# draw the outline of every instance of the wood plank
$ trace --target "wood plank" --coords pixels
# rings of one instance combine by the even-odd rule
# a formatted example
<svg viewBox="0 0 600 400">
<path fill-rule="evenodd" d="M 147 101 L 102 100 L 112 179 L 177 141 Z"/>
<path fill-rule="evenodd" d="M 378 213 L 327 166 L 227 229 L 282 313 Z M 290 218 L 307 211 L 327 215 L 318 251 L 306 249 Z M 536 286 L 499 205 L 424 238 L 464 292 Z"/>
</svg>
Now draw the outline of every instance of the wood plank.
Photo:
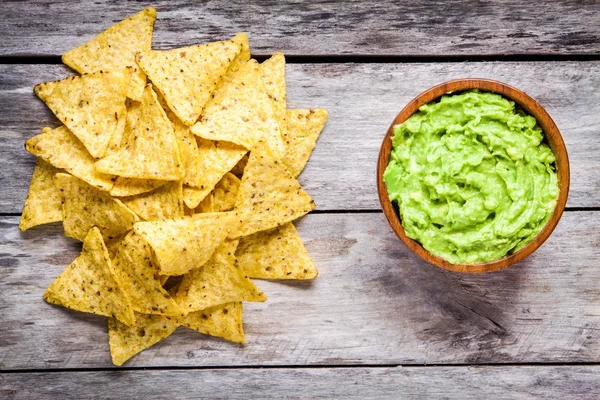
<svg viewBox="0 0 600 400">
<path fill-rule="evenodd" d="M 171 48 L 227 38 L 240 31 L 248 32 L 254 54 L 271 54 L 277 50 L 290 54 L 313 55 L 333 54 L 420 55 L 559 54 L 599 54 L 600 28 L 597 2 L 503 0 L 490 2 L 455 1 L 451 3 L 421 0 L 408 2 L 386 0 L 377 2 L 351 1 L 326 1 L 316 4 L 299 0 L 287 1 L 231 1 L 226 6 L 220 1 L 193 2 L 188 0 L 152 1 L 158 12 L 154 40 L 154 48 Z M 0 6 L 3 22 L 0 26 L 0 35 L 3 39 L 0 55 L 56 55 L 82 44 L 110 25 L 142 9 L 145 3 L 105 1 L 83 2 L 76 7 L 67 1 L 3 1 Z"/>
<path fill-rule="evenodd" d="M 99 399 L 122 398 L 143 398 L 164 399 L 205 397 L 215 399 L 259 399 L 276 398 L 297 399 L 315 398 L 374 399 L 410 399 L 439 398 L 481 399 L 486 397 L 507 399 L 596 398 L 600 395 L 600 366 L 501 366 L 494 367 L 327 368 L 273 369 L 146 370 L 38 373 L 15 373 L 0 375 L 0 394 L 9 399 L 57 398 L 65 399 L 92 398 Z"/>
<path fill-rule="evenodd" d="M 600 118 L 600 91 L 600 61 L 588 62 L 548 62 L 401 64 L 289 64 L 287 68 L 288 102 L 290 108 L 321 107 L 329 109 L 330 119 L 300 180 L 314 198 L 320 210 L 379 209 L 375 181 L 376 162 L 380 144 L 389 124 L 404 105 L 423 90 L 443 81 L 464 77 L 480 77 L 500 80 L 525 90 L 545 106 L 561 130 L 566 142 L 571 162 L 571 188 L 568 207 L 600 207 Z M 0 169 L 4 172 L 0 176 L 0 213 L 19 213 L 26 195 L 34 159 L 23 150 L 24 140 L 38 133 L 44 125 L 56 126 L 56 120 L 46 108 L 32 93 L 32 88 L 36 83 L 60 78 L 68 74 L 67 69 L 59 65 L 1 65 L 0 70 L 0 148 Z"/>
<path fill-rule="evenodd" d="M 338 214 L 310 214 L 299 222 L 298 229 L 321 274 L 314 282 L 256 282 L 269 298 L 266 303 L 246 304 L 244 318 L 248 344 L 243 346 L 208 338 L 183 328 L 159 344 L 132 359 L 126 366 L 196 366 L 397 364 L 571 362 L 600 362 L 600 232 L 600 212 L 567 212 L 548 242 L 526 261 L 500 272 L 481 275 L 458 274 L 435 268 L 417 260 L 391 232 L 381 213 Z M 78 253 L 80 246 L 62 236 L 61 227 L 54 226 L 18 233 L 18 217 L 0 218 L 0 310 L 3 322 L 0 326 L 0 369 L 25 369 L 110 367 L 105 319 L 48 305 L 41 300 L 44 290 Z"/>
</svg>

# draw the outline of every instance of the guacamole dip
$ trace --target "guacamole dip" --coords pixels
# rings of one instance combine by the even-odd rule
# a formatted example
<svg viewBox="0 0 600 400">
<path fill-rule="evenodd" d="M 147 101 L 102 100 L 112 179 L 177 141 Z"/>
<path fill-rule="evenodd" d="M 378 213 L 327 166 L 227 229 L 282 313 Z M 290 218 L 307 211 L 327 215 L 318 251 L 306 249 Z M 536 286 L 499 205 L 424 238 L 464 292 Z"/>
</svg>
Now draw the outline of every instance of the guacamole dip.
<svg viewBox="0 0 600 400">
<path fill-rule="evenodd" d="M 554 156 L 550 148 L 542 142 L 543 134 L 535 119 L 498 94 L 469 91 L 460 94 L 443 96 L 439 101 L 427 104 L 403 123 L 394 127 L 393 146 L 389 163 L 383 177 L 391 201 L 397 204 L 404 230 L 409 237 L 419 242 L 426 250 L 453 263 L 476 263 L 497 260 L 520 249 L 536 237 L 548 220 L 554 210 L 559 193 Z"/>
</svg>

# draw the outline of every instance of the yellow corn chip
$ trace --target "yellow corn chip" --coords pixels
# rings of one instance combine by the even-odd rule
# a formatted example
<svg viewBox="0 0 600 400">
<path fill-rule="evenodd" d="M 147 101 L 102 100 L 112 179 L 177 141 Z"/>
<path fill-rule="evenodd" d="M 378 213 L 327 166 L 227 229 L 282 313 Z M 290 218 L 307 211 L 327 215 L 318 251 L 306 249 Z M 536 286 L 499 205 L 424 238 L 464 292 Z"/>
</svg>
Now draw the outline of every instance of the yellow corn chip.
<svg viewBox="0 0 600 400">
<path fill-rule="evenodd" d="M 226 173 L 223 177 L 217 184 L 214 189 L 212 195 L 212 204 L 214 212 L 223 212 L 232 210 L 235 206 L 238 191 L 240 184 L 240 179 L 230 173 Z"/>
<path fill-rule="evenodd" d="M 246 276 L 236 262 L 235 251 L 239 240 L 226 240 L 219 247 L 208 262 L 200 268 L 191 271 L 183 277 L 174 297 L 181 307 L 189 313 L 225 303 L 242 301 L 257 302 L 266 302 L 266 295 L 256 287 L 254 283 Z"/>
<path fill-rule="evenodd" d="M 243 172 L 247 164 L 248 160 L 248 153 L 246 153 L 242 159 L 234 166 L 230 172 L 235 175 L 239 178 L 241 178 L 243 174 Z"/>
<path fill-rule="evenodd" d="M 99 229 L 94 227 L 89 232 L 85 238 L 81 254 L 63 272 L 50 286 L 44 294 L 44 298 L 47 302 L 76 310 L 115 318 L 127 325 L 133 325 L 135 318 L 130 301 L 113 271 L 108 252 Z"/>
<path fill-rule="evenodd" d="M 205 197 L 194 211 L 194 213 L 210 213 L 215 212 L 215 210 L 213 204 L 213 193 L 211 192 Z"/>
<path fill-rule="evenodd" d="M 134 223 L 138 220 L 137 216 L 120 201 L 69 174 L 57 173 L 54 179 L 55 185 L 62 195 L 63 225 L 65 235 L 83 241 L 88 232 L 92 227 L 97 226 L 106 240 L 112 239 L 132 229 Z"/>
<path fill-rule="evenodd" d="M 120 201 L 111 197 L 108 193 L 100 191 L 75 177 L 69 174 L 59 173 L 55 175 L 55 184 L 62 194 L 63 202 L 63 226 L 65 235 L 83 241 L 89 230 L 95 226 L 99 228 L 104 238 L 110 240 L 132 229 L 134 223 L 138 220 L 137 216 Z"/>
<path fill-rule="evenodd" d="M 135 55 L 139 52 L 151 51 L 153 27 L 156 16 L 156 9 L 149 7 L 144 10 L 112 26 L 88 42 L 62 55 L 62 62 L 80 73 L 91 73 L 101 71 L 111 71 L 120 70 L 126 67 L 133 67 L 133 73 L 127 96 L 139 102 L 146 82 L 146 76 L 138 67 L 135 61 Z"/>
<path fill-rule="evenodd" d="M 116 177 L 96 171 L 94 167 L 94 159 L 80 142 L 64 125 L 55 129 L 48 128 L 44 128 L 40 134 L 27 140 L 25 146 L 27 151 L 41 158 L 45 161 L 57 168 L 62 169 L 81 179 L 91 185 L 101 190 L 107 191 L 112 188 Z"/>
<path fill-rule="evenodd" d="M 189 126 L 195 123 L 219 81 L 225 74 L 231 62 L 241 50 L 240 45 L 232 40 L 226 40 L 207 44 L 162 51 L 158 50 L 152 50 L 138 54 L 136 59 L 138 64 L 164 97 L 169 107 L 183 123 Z"/>
<path fill-rule="evenodd" d="M 162 108 L 159 104 L 151 85 L 147 85 L 144 92 L 140 109 L 141 115 L 131 134 L 126 133 L 126 143 L 119 150 L 96 162 L 95 166 L 98 171 L 129 178 L 163 180 L 179 180 L 182 176 L 182 168 L 177 141 L 174 135 L 173 127 Z"/>
<path fill-rule="evenodd" d="M 62 203 L 62 199 L 59 191 L 54 184 L 54 175 L 61 171 L 38 157 L 32 176 L 26 201 L 24 205 L 20 221 L 19 228 L 22 232 L 30 228 L 38 225 L 61 221 L 63 220 Z"/>
<path fill-rule="evenodd" d="M 287 110 L 286 121 L 286 128 L 284 131 L 284 139 L 286 146 L 286 152 L 282 160 L 293 177 L 297 177 L 304 168 L 316 144 L 318 138 L 327 121 L 328 115 L 327 111 L 322 109 L 315 109 L 313 110 Z"/>
<path fill-rule="evenodd" d="M 134 196 L 150 192 L 170 182 L 171 181 L 146 179 L 141 179 L 118 177 L 115 182 L 109 193 L 113 196 L 118 197 Z"/>
<path fill-rule="evenodd" d="M 273 105 L 260 76 L 258 63 L 254 60 L 250 60 L 238 71 L 230 82 L 223 82 L 223 86 L 216 92 L 214 97 L 207 104 L 199 121 L 191 129 L 192 133 L 204 139 L 230 142 L 251 149 L 258 140 L 265 139 L 276 154 L 283 154 L 284 146 L 279 127 L 279 123 L 274 116 Z"/>
<path fill-rule="evenodd" d="M 190 186 L 200 189 L 196 197 L 204 198 L 215 186 L 224 175 L 234 167 L 247 152 L 246 148 L 227 142 L 218 142 L 202 139 L 198 139 L 198 150 L 190 165 L 185 183 Z"/>
<path fill-rule="evenodd" d="M 254 233 L 263 230 L 271 229 L 298 218 L 316 208 L 314 202 L 311 198 L 301 187 L 298 181 L 290 175 L 283 163 L 277 160 L 263 142 L 259 143 L 251 152 L 248 163 L 244 171 L 236 202 L 240 224 L 229 233 L 229 238 L 236 238 Z"/>
<path fill-rule="evenodd" d="M 180 219 L 176 219 L 137 223 L 134 227 L 135 232 L 143 237 L 153 249 L 156 258 L 160 273 L 164 275 L 182 275 L 193 269 L 198 268 L 208 261 L 215 250 L 225 238 L 231 228 L 234 217 L 232 213 L 207 213 L 205 214 L 198 214 Z"/>
<path fill-rule="evenodd" d="M 291 221 L 275 229 L 256 233 L 242 238 L 236 253 L 239 265 L 250 278 L 267 279 L 312 279 L 317 276 L 318 272 L 301 240 L 299 234 Z"/>
<path fill-rule="evenodd" d="M 151 192 L 120 199 L 123 203 L 143 220 L 150 221 L 166 219 L 181 218 L 184 216 L 182 186 L 181 181 L 173 181 L 166 184 Z"/>
<path fill-rule="evenodd" d="M 260 68 L 261 76 L 266 88 L 266 92 L 272 102 L 274 118 L 278 121 L 281 136 L 285 138 L 286 97 L 285 68 L 285 58 L 282 53 L 276 52 L 272 57 L 260 64 Z M 269 142 L 271 148 L 277 158 L 281 158 L 285 150 L 285 146 L 278 147 L 279 143 L 276 139 L 271 146 Z"/>
<path fill-rule="evenodd" d="M 193 209 L 197 208 L 202 201 L 207 197 L 208 192 L 204 189 L 197 188 L 185 185 L 183 187 L 183 197 L 185 205 L 189 208 Z"/>
<path fill-rule="evenodd" d="M 143 350 L 152 346 L 168 336 L 175 331 L 178 325 L 174 322 L 168 319 L 158 315 L 149 315 L 136 313 L 136 321 L 135 325 L 129 327 L 110 317 L 108 323 L 109 343 L 113 365 L 120 366 L 132 357 Z"/>
<path fill-rule="evenodd" d="M 233 60 L 229 66 L 225 75 L 222 80 L 217 86 L 216 91 L 218 91 L 223 84 L 223 82 L 230 82 L 237 72 L 249 61 L 251 56 L 249 47 L 249 43 L 248 38 L 246 33 L 237 33 L 231 40 L 240 46 L 240 51 Z"/>
<path fill-rule="evenodd" d="M 130 81 L 132 69 L 127 68 L 119 71 L 107 72 L 99 72 L 70 77 L 60 81 L 48 82 L 35 86 L 34 93 L 43 100 L 63 124 L 80 140 L 91 155 L 95 158 L 100 158 L 104 156 L 114 134 L 123 135 L 117 130 L 124 129 L 125 124 L 119 121 L 126 118 L 126 107 L 125 103 L 127 91 Z"/>
<path fill-rule="evenodd" d="M 124 291 L 128 293 L 135 311 L 147 314 L 176 315 L 183 315 L 183 311 L 162 286 L 158 272 L 153 263 L 151 250 L 143 238 L 131 231 L 117 246 L 113 260 L 112 260 L 115 272 L 120 279 Z"/>
<path fill-rule="evenodd" d="M 207 309 L 191 313 L 183 317 L 179 317 L 169 318 L 181 325 L 192 329 L 204 334 L 225 339 L 232 342 L 242 344 L 246 343 L 242 322 L 242 303 L 238 302 L 233 302 L 208 308 Z"/>
</svg>

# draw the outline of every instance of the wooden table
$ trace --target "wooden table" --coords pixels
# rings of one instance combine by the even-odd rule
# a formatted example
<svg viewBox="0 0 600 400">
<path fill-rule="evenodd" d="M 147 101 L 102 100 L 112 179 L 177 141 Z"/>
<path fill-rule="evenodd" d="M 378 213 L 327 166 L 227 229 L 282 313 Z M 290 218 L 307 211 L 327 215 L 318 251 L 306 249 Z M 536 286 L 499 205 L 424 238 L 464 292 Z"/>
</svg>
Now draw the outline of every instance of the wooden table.
<svg viewBox="0 0 600 400">
<path fill-rule="evenodd" d="M 143 8 L 143 4 L 120 1 L 70 2 L 68 1 L 1 2 L 0 8 L 0 398 L 183 398 L 187 397 L 394 398 L 600 398 L 600 89 L 600 3 L 592 1 L 523 2 L 519 0 L 432 2 L 363 2 L 191 1 L 154 2 L 158 12 L 153 47 L 163 49 L 226 38 L 241 30 L 249 34 L 253 55 L 261 59 L 279 49 L 287 55 L 288 107 L 320 107 L 328 109 L 331 117 L 300 180 L 319 208 L 298 223 L 299 231 L 321 274 L 315 282 L 257 282 L 270 298 L 267 303 L 245 305 L 245 326 L 248 342 L 244 347 L 181 330 L 118 369 L 110 363 L 105 319 L 49 306 L 41 300 L 44 289 L 78 253 L 81 245 L 65 238 L 59 224 L 20 233 L 17 226 L 35 159 L 23 150 L 23 142 L 45 126 L 57 126 L 57 121 L 32 92 L 32 85 L 70 74 L 58 56 L 92 37 L 103 28 Z M 389 123 L 411 98 L 435 84 L 458 77 L 482 77 L 500 80 L 525 90 L 545 106 L 562 131 L 571 159 L 572 182 L 567 211 L 549 241 L 526 261 L 501 272 L 473 276 L 447 272 L 419 262 L 394 236 L 380 211 L 375 188 L 375 167 L 379 145 Z"/>
</svg>

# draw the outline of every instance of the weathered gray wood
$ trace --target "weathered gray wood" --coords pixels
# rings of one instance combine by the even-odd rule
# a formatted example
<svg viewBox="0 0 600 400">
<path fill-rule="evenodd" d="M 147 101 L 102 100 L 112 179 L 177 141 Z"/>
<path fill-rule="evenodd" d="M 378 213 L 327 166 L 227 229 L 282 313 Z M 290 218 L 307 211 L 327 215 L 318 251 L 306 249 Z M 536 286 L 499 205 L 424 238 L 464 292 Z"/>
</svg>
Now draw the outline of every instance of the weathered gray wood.
<svg viewBox="0 0 600 400">
<path fill-rule="evenodd" d="M 309 107 L 323 107 L 330 111 L 329 121 L 301 178 L 302 183 L 315 200 L 319 210 L 354 209 L 379 209 L 375 185 L 376 161 L 381 140 L 394 117 L 407 102 L 423 90 L 446 80 L 464 77 L 482 77 L 500 80 L 525 90 L 544 105 L 557 123 L 567 143 L 571 164 L 572 180 L 568 207 L 600 207 L 600 102 L 600 62 L 464 63 L 414 64 L 290 64 L 287 68 L 288 103 L 290 108 Z M 65 67 L 57 65 L 2 65 L 0 69 L 0 174 L 0 212 L 17 214 L 21 210 L 33 166 L 33 158 L 23 150 L 24 140 L 38 133 L 44 125 L 55 126 L 56 120 L 41 102 L 32 94 L 32 86 L 40 82 L 60 78 L 69 73 Z"/>
<path fill-rule="evenodd" d="M 455 1 L 451 3 L 424 1 L 324 1 L 319 3 L 300 1 L 205 1 L 200 3 L 186 0 L 152 2 L 158 11 L 154 40 L 154 48 L 169 48 L 227 38 L 239 31 L 247 31 L 250 37 L 253 52 L 267 55 L 279 49 L 289 54 L 315 55 L 334 54 L 441 55 L 521 54 L 599 54 L 600 22 L 597 2 L 503 0 L 490 2 Z M 0 51 L 2 55 L 50 55 L 60 54 L 86 41 L 110 25 L 142 9 L 146 4 L 137 2 L 109 1 L 80 2 L 75 7 L 71 1 L 4 1 L 0 3 L 2 45 Z"/>
<path fill-rule="evenodd" d="M 600 232 L 600 212 L 567 212 L 548 242 L 525 262 L 502 271 L 483 275 L 456 274 L 427 265 L 412 256 L 390 230 L 381 213 L 353 214 L 311 214 L 299 222 L 298 229 L 321 274 L 314 282 L 257 282 L 269 297 L 268 302 L 246 304 L 244 318 L 248 344 L 241 346 L 205 337 L 183 328 L 162 342 L 132 359 L 126 366 L 193 366 L 403 364 L 539 362 L 600 362 Z M 0 222 L 0 369 L 110 367 L 105 319 L 46 305 L 42 299 L 43 291 L 78 253 L 79 246 L 62 236 L 61 229 L 56 226 L 20 234 L 17 228 L 18 217 L 3 217 Z"/>
<path fill-rule="evenodd" d="M 190 398 L 235 399 L 266 399 L 275 398 L 298 399 L 333 398 L 356 399 L 481 399 L 486 397 L 508 399 L 549 399 L 578 398 L 592 399 L 600 397 L 600 366 L 509 366 L 505 367 L 456 367 L 336 368 L 273 369 L 193 370 L 100 371 L 96 372 L 16 373 L 0 375 L 0 394 L 9 399 L 57 398 L 66 399 L 92 398 L 96 399 L 129 398 L 177 399 Z"/>
</svg>

